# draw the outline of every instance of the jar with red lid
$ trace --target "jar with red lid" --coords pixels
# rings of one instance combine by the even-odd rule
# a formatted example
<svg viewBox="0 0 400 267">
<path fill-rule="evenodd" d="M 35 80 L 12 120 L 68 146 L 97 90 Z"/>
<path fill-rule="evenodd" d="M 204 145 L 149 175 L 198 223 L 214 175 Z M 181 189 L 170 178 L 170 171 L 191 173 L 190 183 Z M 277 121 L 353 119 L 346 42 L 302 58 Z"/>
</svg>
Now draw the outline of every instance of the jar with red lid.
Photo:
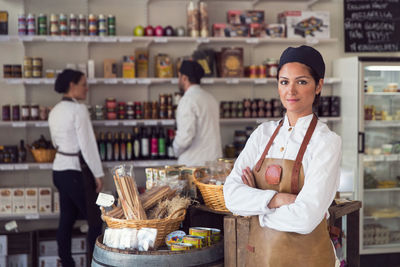
<svg viewBox="0 0 400 267">
<path fill-rule="evenodd" d="M 115 111 L 111 111 L 106 113 L 107 120 L 113 120 L 117 119 L 117 113 Z"/>
<path fill-rule="evenodd" d="M 112 97 L 108 97 L 110 98 L 106 98 L 106 109 L 109 110 L 115 110 L 117 106 L 116 99 Z"/>
<path fill-rule="evenodd" d="M 267 69 L 267 76 L 269 77 L 273 77 L 273 78 L 277 76 L 278 66 L 278 61 L 274 59 L 269 59 L 266 61 Z"/>
</svg>

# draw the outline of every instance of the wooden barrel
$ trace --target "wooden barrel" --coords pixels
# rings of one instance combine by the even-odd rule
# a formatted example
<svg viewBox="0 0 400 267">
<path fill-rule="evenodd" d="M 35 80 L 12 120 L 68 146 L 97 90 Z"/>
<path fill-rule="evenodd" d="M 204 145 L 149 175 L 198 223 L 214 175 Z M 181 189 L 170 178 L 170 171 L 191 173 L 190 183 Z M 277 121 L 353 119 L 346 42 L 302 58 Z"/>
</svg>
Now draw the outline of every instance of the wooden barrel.
<svg viewBox="0 0 400 267">
<path fill-rule="evenodd" d="M 192 266 L 223 266 L 224 248 L 224 244 L 223 239 L 218 243 L 206 248 L 189 250 L 190 251 L 178 251 L 162 250 L 143 252 L 124 250 L 110 248 L 102 244 L 103 236 L 99 236 L 94 249 L 91 267 L 119 267 L 126 266 L 133 267 L 138 266 L 142 267 L 167 266 L 175 267 Z"/>
</svg>

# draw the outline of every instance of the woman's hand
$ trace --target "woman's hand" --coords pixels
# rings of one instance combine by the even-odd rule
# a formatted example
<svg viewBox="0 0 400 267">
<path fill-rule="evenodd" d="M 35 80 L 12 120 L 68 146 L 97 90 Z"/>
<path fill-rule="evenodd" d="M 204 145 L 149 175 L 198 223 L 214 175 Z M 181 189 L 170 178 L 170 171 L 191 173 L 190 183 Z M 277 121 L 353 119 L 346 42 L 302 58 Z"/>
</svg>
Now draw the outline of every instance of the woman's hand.
<svg viewBox="0 0 400 267">
<path fill-rule="evenodd" d="M 242 174 L 243 173 L 241 177 L 244 184 L 245 184 L 251 187 L 256 188 L 254 175 L 249 167 L 247 167 L 243 170 Z"/>
<path fill-rule="evenodd" d="M 274 195 L 274 196 L 271 200 L 268 205 L 267 205 L 269 209 L 278 208 L 284 205 L 288 205 L 294 203 L 296 199 L 297 195 L 293 194 L 285 193 L 278 193 Z"/>
<path fill-rule="evenodd" d="M 101 178 L 95 178 L 96 188 L 96 193 L 102 192 L 101 191 L 103 187 L 103 179 Z"/>
</svg>

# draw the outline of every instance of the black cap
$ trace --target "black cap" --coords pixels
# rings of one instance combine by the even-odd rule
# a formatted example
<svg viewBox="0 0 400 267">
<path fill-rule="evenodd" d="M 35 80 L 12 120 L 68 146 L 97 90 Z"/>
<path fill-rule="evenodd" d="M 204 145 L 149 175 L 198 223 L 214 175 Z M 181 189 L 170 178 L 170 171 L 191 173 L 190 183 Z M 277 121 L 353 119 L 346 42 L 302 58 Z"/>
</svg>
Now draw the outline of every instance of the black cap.
<svg viewBox="0 0 400 267">
<path fill-rule="evenodd" d="M 320 77 L 318 78 L 324 78 L 325 70 L 325 64 L 323 59 L 320 53 L 315 49 L 309 46 L 303 45 L 299 47 L 288 47 L 282 54 L 280 58 L 279 65 L 279 70 L 286 63 L 294 62 L 298 62 L 308 66 Z"/>
<path fill-rule="evenodd" d="M 203 68 L 198 62 L 194 61 L 184 60 L 181 65 L 179 72 L 189 77 L 189 80 L 194 81 L 196 81 L 196 83 L 200 83 L 201 78 L 203 77 L 205 73 Z"/>
</svg>

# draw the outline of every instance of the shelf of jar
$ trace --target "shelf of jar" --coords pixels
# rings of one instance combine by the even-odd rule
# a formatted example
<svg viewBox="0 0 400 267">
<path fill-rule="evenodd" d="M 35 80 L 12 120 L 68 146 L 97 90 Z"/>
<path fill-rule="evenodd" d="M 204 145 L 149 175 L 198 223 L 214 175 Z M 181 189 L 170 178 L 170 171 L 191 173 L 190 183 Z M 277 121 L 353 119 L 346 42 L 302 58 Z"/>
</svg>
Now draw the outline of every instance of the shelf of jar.
<svg viewBox="0 0 400 267">
<path fill-rule="evenodd" d="M 392 154 L 388 155 L 364 155 L 363 157 L 363 161 L 366 162 L 393 162 L 400 161 L 400 154 Z"/>
<path fill-rule="evenodd" d="M 0 221 L 17 220 L 36 220 L 55 219 L 59 219 L 59 213 L 51 213 L 47 214 L 37 213 L 33 213 L 31 214 L 0 214 Z"/>
<path fill-rule="evenodd" d="M 134 167 L 155 167 L 169 165 L 176 165 L 178 160 L 172 159 L 161 159 L 159 160 L 146 160 L 124 161 L 111 161 L 103 162 L 102 164 L 104 168 L 110 168 L 122 164 L 128 164 Z M 0 164 L 0 171 L 15 171 L 36 170 L 52 170 L 52 163 L 7 163 L 5 164 Z"/>
<path fill-rule="evenodd" d="M 364 192 L 393 192 L 400 191 L 400 187 L 394 187 L 392 188 L 378 188 L 364 189 Z"/>
<path fill-rule="evenodd" d="M 320 39 L 311 37 L 303 38 L 281 38 L 259 37 L 197 37 L 159 36 L 144 37 L 132 36 L 51 36 L 33 35 L 31 36 L 5 35 L 0 37 L 0 42 L 70 42 L 93 43 L 130 43 L 135 42 L 158 43 L 164 44 L 169 42 L 174 43 L 193 43 L 197 44 L 220 43 L 239 43 L 253 45 L 273 43 L 281 44 L 285 43 L 290 44 L 302 44 L 315 45 L 321 43 L 335 43 L 339 40 L 336 38 L 328 38 Z"/>
<path fill-rule="evenodd" d="M 127 127 L 134 126 L 174 126 L 176 122 L 174 119 L 150 119 L 148 120 L 92 120 L 93 126 L 98 127 L 114 127 L 123 126 Z M 24 128 L 33 127 L 48 127 L 48 121 L 0 121 L 0 127 Z M 248 123 L 255 124 L 260 124 L 264 122 L 273 120 L 273 122 L 282 118 L 223 118 L 219 120 L 221 124 L 244 124 Z M 342 119 L 339 117 L 318 117 L 323 122 L 337 122 Z"/>
<path fill-rule="evenodd" d="M 400 92 L 372 92 L 370 93 L 365 93 L 366 96 L 396 96 L 396 97 L 400 96 Z"/>
<path fill-rule="evenodd" d="M 93 85 L 99 84 L 116 85 L 140 85 L 163 84 L 178 84 L 178 78 L 90 78 L 88 80 L 88 84 Z M 245 84 L 264 85 L 270 83 L 276 84 L 277 82 L 276 78 L 221 78 L 214 77 L 210 78 L 203 78 L 200 83 L 204 85 L 211 84 L 227 84 L 231 85 L 238 84 Z M 53 78 L 7 78 L 1 80 L 8 84 L 14 84 L 37 85 L 54 85 L 55 79 Z M 325 84 L 336 84 L 341 82 L 341 78 L 331 77 L 327 77 L 324 81 Z"/>
<path fill-rule="evenodd" d="M 400 121 L 396 120 L 388 121 L 375 121 L 365 120 L 365 122 L 364 123 L 366 128 L 378 128 L 395 127 L 400 127 Z"/>
</svg>

